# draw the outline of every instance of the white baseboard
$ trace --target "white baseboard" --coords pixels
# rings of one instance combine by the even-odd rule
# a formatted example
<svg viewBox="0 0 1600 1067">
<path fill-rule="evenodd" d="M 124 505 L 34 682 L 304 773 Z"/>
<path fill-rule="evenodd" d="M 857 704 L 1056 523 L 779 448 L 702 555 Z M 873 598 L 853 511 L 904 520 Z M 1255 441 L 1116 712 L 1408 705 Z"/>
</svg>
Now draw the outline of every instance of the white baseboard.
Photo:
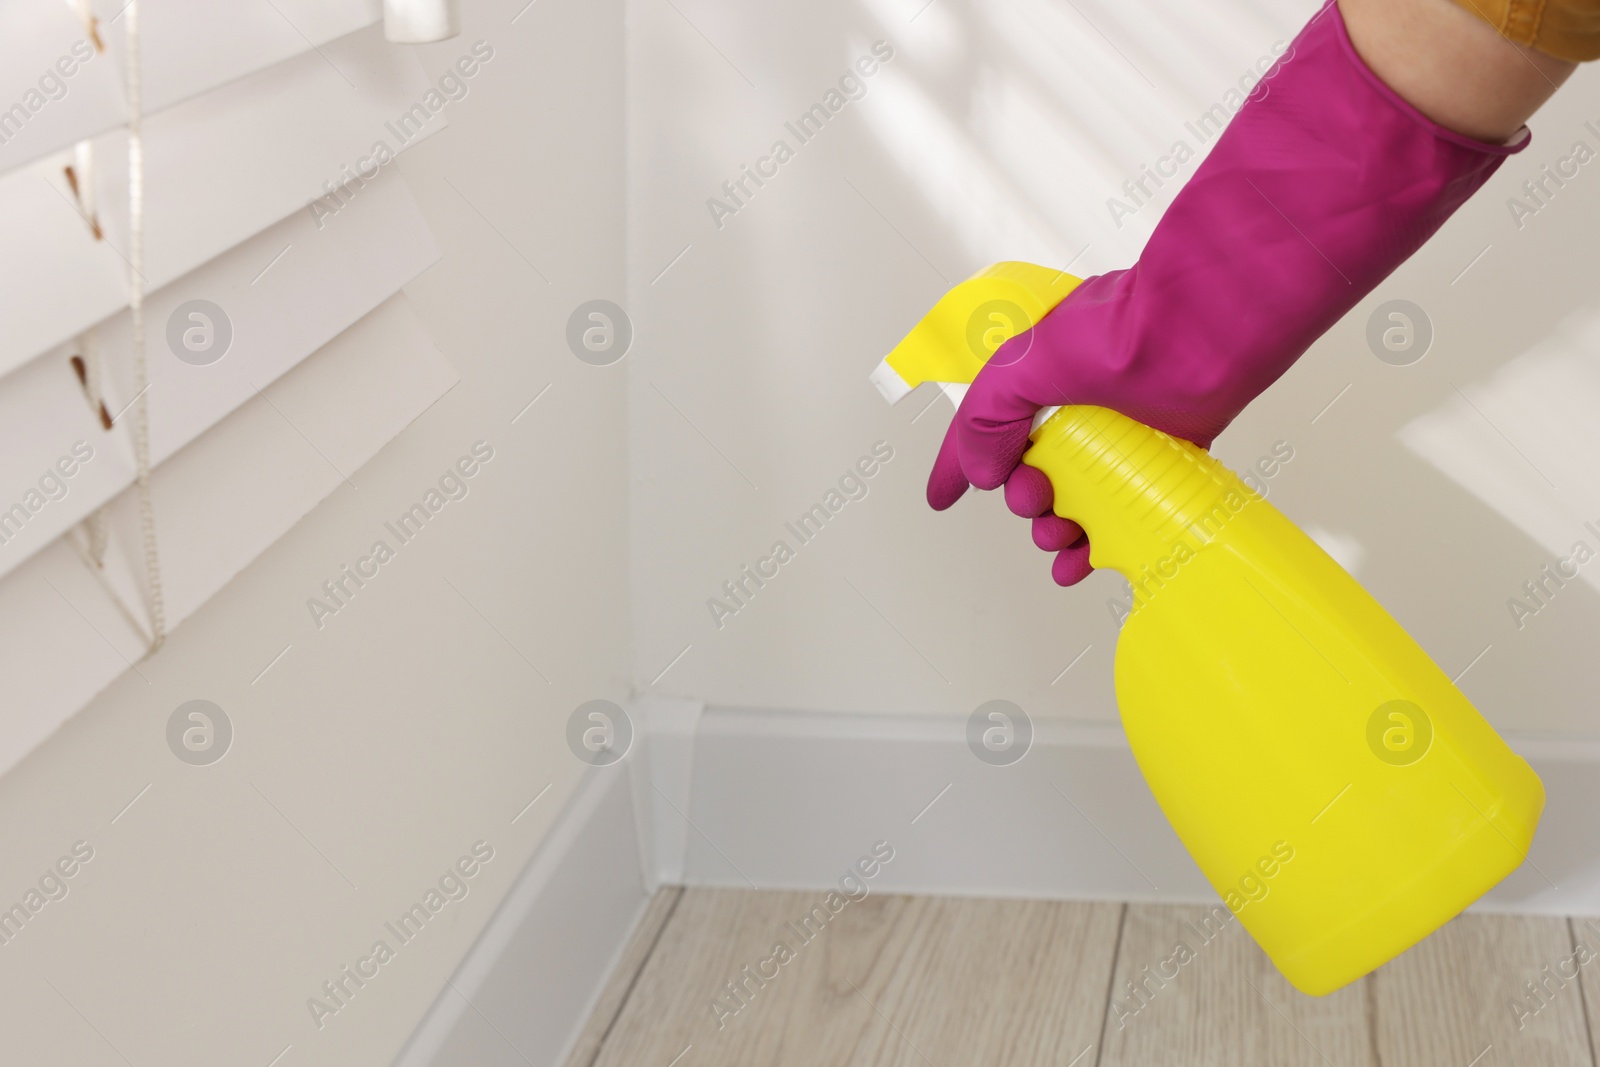
<svg viewBox="0 0 1600 1067">
<path fill-rule="evenodd" d="M 560 1067 L 578 1036 L 649 899 L 637 845 L 633 793 L 628 772 L 620 764 L 590 770 L 533 857 L 395 1061 L 395 1067 L 530 1067 Z"/>
<path fill-rule="evenodd" d="M 684 884 L 684 866 L 692 830 L 684 820 L 692 804 L 692 774 L 698 727 L 705 706 L 699 701 L 650 694 L 637 695 L 628 708 L 642 743 L 628 758 L 635 801 L 642 869 L 646 872 L 650 891 L 663 884 Z"/>
<path fill-rule="evenodd" d="M 873 884 L 875 892 L 1179 903 L 1217 902 L 1147 790 L 1119 726 L 1041 720 L 1028 755 L 1011 766 L 990 766 L 967 748 L 964 719 L 710 708 L 688 701 L 649 697 L 633 703 L 637 746 L 620 765 L 592 770 L 397 1060 L 395 1066 L 561 1067 L 657 884 L 825 890 L 879 840 L 896 850 Z M 1529 861 L 1477 905 L 1474 910 L 1559 915 L 1600 913 L 1600 744 L 1539 737 L 1508 738 L 1544 778 L 1548 796 L 1545 815 Z"/>
<path fill-rule="evenodd" d="M 1040 720 L 1028 755 L 1012 766 L 988 766 L 968 750 L 963 718 L 803 713 L 711 707 L 703 714 L 695 737 L 683 881 L 692 885 L 819 889 L 829 885 L 876 840 L 887 840 L 897 852 L 873 888 L 880 891 L 944 895 L 1212 903 L 1217 899 L 1181 845 L 1146 786 L 1119 726 Z M 1476 911 L 1557 914 L 1600 914 L 1600 748 L 1593 742 L 1515 735 L 1507 739 L 1542 775 L 1549 799 L 1529 861 L 1475 906 Z"/>
</svg>

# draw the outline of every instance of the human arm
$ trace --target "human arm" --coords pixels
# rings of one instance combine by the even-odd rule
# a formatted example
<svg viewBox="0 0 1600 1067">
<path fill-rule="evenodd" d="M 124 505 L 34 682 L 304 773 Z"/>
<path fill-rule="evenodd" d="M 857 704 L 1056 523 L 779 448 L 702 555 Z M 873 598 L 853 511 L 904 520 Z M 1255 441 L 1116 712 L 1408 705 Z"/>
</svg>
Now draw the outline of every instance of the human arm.
<svg viewBox="0 0 1600 1067">
<path fill-rule="evenodd" d="M 1163 216 L 1134 267 L 1089 279 L 1030 330 L 1006 343 L 978 376 L 962 402 L 930 475 L 927 499 L 936 510 L 950 507 L 969 487 L 1004 488 L 1010 510 L 1032 519 L 1035 544 L 1055 554 L 1052 575 L 1067 586 L 1089 573 L 1089 545 L 1077 523 L 1057 513 L 1050 484 L 1038 470 L 1019 463 L 1035 411 L 1053 404 L 1105 406 L 1204 447 L 1306 351 L 1312 343 L 1426 241 L 1528 139 L 1520 123 L 1555 90 L 1572 66 L 1507 41 L 1487 24 L 1444 0 L 1344 0 L 1322 7 L 1252 93 Z"/>
</svg>

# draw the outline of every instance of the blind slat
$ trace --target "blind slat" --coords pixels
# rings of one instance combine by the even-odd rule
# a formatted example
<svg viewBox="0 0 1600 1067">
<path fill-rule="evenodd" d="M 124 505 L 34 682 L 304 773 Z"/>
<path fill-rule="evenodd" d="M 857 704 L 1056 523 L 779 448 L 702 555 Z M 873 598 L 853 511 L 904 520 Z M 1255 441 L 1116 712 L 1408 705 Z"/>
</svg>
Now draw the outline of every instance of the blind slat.
<svg viewBox="0 0 1600 1067">
<path fill-rule="evenodd" d="M 439 253 L 401 175 L 387 171 L 361 191 L 320 229 L 304 208 L 146 299 L 152 461 L 158 465 L 391 295 L 437 260 Z M 0 575 L 18 565 L 131 482 L 133 475 L 128 419 L 106 432 L 97 420 L 68 361 L 70 345 L 0 380 Z M 205 298 L 223 310 L 233 337 L 229 349 L 217 362 L 199 366 L 180 360 L 168 343 L 167 324 L 187 301 Z M 106 409 L 115 418 L 133 401 L 126 311 L 97 327 L 105 364 Z M 63 488 L 41 482 L 82 440 L 95 451 L 92 461 L 79 465 Z M 179 314 L 179 327 L 194 325 Z"/>
<path fill-rule="evenodd" d="M 8 171 L 123 123 L 125 110 L 120 69 L 107 54 L 96 52 L 81 21 L 66 3 L 13 2 L 0 3 L 0 172 Z"/>
<path fill-rule="evenodd" d="M 381 20 L 382 0 L 227 0 L 164 0 L 141 11 L 141 46 L 145 108 L 152 114 L 218 86 L 305 53 Z M 116 17 L 128 0 L 93 0 L 103 36 L 121 70 L 124 53 L 121 18 Z"/>
<path fill-rule="evenodd" d="M 345 481 L 339 470 L 352 475 L 456 383 L 456 373 L 430 341 L 403 298 L 397 294 L 266 390 L 269 400 L 257 397 L 153 473 L 169 625 L 175 628 Z M 28 621 L 8 627 L 0 649 L 0 677 L 6 678 L 6 700 L 0 704 L 0 774 L 4 773 L 143 654 L 142 639 L 68 545 L 58 540 L 0 581 L 0 618 Z M 113 547 L 107 558 L 109 581 L 134 599 L 142 579 L 135 502 L 130 489 L 113 502 Z M 326 397 L 356 397 L 360 404 L 328 404 Z M 310 597 L 315 591 L 285 590 L 285 595 Z M 265 649 L 263 666 L 278 650 Z"/>
<path fill-rule="evenodd" d="M 426 79 L 412 52 L 386 45 L 375 26 L 151 117 L 146 124 L 145 274 L 148 290 L 158 289 L 325 194 L 324 182 L 340 182 L 381 139 L 398 152 L 444 125 L 441 111 L 403 142 L 387 126 L 429 89 Z M 98 200 L 105 241 L 95 241 L 75 208 L 62 168 L 68 158 L 59 155 L 0 177 L 0 216 L 8 239 L 0 245 L 0 322 L 0 375 L 53 347 L 125 305 L 126 193 L 126 133 L 117 131 L 96 139 Z"/>
<path fill-rule="evenodd" d="M 66 3 L 13 0 L 0 6 L 0 114 L 10 113 L 10 121 L 0 120 L 0 174 L 126 124 L 125 70 L 121 12 L 127 0 L 94 0 L 98 35 L 106 50 L 97 52 L 88 29 Z M 382 18 L 381 0 L 228 0 L 166 0 L 141 12 L 145 111 L 152 114 L 370 26 Z"/>
</svg>

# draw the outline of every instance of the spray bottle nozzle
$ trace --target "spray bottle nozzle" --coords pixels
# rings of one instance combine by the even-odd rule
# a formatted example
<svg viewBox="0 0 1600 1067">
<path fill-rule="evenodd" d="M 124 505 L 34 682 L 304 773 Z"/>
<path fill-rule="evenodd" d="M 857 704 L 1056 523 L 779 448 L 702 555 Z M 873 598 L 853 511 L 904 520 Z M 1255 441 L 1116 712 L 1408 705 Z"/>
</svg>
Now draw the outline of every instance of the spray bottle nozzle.
<svg viewBox="0 0 1600 1067">
<path fill-rule="evenodd" d="M 938 382 L 957 404 L 964 390 L 1003 342 L 1030 329 L 1081 283 L 1081 279 L 1061 271 L 1023 262 L 1001 262 L 984 268 L 946 294 L 874 370 L 869 378 L 888 402 L 897 403 L 923 382 Z M 1048 416 L 1035 420 L 1035 429 Z"/>
</svg>

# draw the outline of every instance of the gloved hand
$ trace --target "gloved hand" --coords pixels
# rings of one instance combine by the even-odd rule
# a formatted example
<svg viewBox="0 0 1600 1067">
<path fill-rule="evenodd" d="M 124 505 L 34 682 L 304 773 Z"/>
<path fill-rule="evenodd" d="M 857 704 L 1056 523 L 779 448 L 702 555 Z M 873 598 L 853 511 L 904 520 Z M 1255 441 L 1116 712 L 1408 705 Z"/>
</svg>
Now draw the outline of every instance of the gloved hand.
<svg viewBox="0 0 1600 1067">
<path fill-rule="evenodd" d="M 1042 471 L 1020 464 L 1035 411 L 1049 405 L 1084 404 L 1107 407 L 1206 448 L 1247 404 L 1270 385 L 1318 338 L 1426 241 L 1530 137 L 1525 127 L 1509 145 L 1484 144 L 1436 125 L 1383 84 L 1356 54 L 1336 5 L 1329 0 L 1257 86 L 1159 222 L 1136 266 L 1086 280 L 1030 330 L 1004 343 L 973 381 L 944 439 L 928 483 L 927 500 L 937 511 L 950 507 L 972 485 L 988 490 L 1004 485 L 1007 504 L 1018 515 L 1033 518 L 1034 543 L 1056 555 L 1051 574 L 1062 585 L 1074 584 L 1090 572 L 1088 543 L 1077 523 L 1053 514 L 1053 491 Z"/>
</svg>

